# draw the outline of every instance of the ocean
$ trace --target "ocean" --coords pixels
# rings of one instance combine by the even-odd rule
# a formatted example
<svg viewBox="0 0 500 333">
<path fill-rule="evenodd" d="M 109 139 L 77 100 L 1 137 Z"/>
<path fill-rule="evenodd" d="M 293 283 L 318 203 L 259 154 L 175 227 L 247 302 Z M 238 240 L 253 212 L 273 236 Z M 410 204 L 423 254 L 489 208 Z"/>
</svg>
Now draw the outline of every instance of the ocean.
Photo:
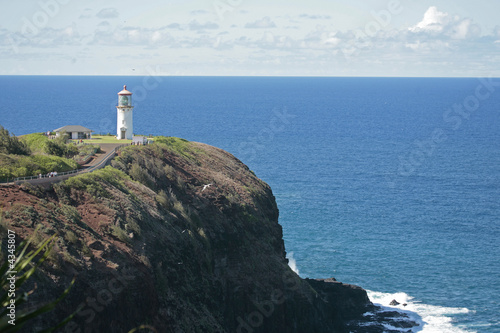
<svg viewBox="0 0 500 333">
<path fill-rule="evenodd" d="M 346 283 L 356 284 L 368 290 L 371 300 L 386 307 L 392 299 L 408 304 L 397 306 L 424 324 L 418 332 L 500 332 L 500 79 L 412 78 L 176 77 L 130 77 L 0 76 L 0 124 L 16 135 L 52 130 L 67 125 L 81 125 L 100 133 L 115 133 L 117 94 L 125 83 L 133 94 L 135 134 L 175 136 L 216 146 L 229 151 L 249 166 L 258 176 L 271 185 L 277 200 L 286 248 L 291 265 L 302 277 L 323 278 L 333 277 Z"/>
</svg>

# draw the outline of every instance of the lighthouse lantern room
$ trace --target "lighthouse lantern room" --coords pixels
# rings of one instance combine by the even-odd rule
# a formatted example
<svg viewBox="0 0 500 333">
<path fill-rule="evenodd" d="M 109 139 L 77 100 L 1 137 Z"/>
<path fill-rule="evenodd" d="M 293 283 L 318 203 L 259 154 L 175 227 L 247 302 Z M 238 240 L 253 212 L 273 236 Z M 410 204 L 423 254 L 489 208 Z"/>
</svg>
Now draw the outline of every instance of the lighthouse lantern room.
<svg viewBox="0 0 500 333">
<path fill-rule="evenodd" d="M 133 115 L 132 96 L 132 92 L 128 91 L 126 85 L 125 85 L 123 90 L 118 93 L 117 118 L 117 140 L 133 140 Z"/>
</svg>

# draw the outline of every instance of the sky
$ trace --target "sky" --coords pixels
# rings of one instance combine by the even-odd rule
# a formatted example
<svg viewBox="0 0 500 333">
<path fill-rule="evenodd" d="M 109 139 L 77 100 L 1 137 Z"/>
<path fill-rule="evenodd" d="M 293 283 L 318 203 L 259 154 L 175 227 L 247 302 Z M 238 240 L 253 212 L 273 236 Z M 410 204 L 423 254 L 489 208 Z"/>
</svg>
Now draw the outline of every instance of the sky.
<svg viewBox="0 0 500 333">
<path fill-rule="evenodd" d="M 500 77 L 500 1 L 494 0 L 269 0 L 146 0 L 139 1 L 121 0 L 26 0 L 20 1 L 0 0 L 0 75 L 117 75 L 234 76 L 366 76 L 429 77 Z"/>
</svg>

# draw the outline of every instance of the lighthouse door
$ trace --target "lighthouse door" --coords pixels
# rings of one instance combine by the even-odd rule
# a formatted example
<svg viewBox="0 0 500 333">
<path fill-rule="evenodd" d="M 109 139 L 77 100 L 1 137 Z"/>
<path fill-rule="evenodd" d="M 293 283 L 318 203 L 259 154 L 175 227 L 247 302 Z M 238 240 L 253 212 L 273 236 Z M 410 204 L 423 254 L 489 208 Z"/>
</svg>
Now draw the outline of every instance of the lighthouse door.
<svg viewBox="0 0 500 333">
<path fill-rule="evenodd" d="M 123 139 L 121 140 L 125 139 L 125 135 L 126 131 L 122 130 L 121 133 L 121 138 L 119 139 Z"/>
</svg>

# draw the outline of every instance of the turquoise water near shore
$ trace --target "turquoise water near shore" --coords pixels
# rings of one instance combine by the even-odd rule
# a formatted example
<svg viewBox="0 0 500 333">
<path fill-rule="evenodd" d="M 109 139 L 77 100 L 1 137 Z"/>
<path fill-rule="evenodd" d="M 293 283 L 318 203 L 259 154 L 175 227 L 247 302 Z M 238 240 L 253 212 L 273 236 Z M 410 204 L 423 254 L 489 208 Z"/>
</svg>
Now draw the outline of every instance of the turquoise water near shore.
<svg viewBox="0 0 500 333">
<path fill-rule="evenodd" d="M 270 184 L 277 199 L 286 247 L 302 277 L 326 278 L 333 276 L 343 282 L 357 284 L 370 291 L 371 299 L 385 306 L 394 298 L 417 312 L 425 323 L 424 332 L 500 332 L 500 282 L 500 79 L 346 78 L 162 77 L 22 77 L 0 76 L 0 124 L 17 135 L 50 130 L 66 125 L 82 125 L 100 133 L 115 133 L 117 94 L 125 83 L 134 94 L 134 127 L 136 134 L 170 135 L 210 144 L 229 151 L 246 163 L 258 176 Z"/>
</svg>

